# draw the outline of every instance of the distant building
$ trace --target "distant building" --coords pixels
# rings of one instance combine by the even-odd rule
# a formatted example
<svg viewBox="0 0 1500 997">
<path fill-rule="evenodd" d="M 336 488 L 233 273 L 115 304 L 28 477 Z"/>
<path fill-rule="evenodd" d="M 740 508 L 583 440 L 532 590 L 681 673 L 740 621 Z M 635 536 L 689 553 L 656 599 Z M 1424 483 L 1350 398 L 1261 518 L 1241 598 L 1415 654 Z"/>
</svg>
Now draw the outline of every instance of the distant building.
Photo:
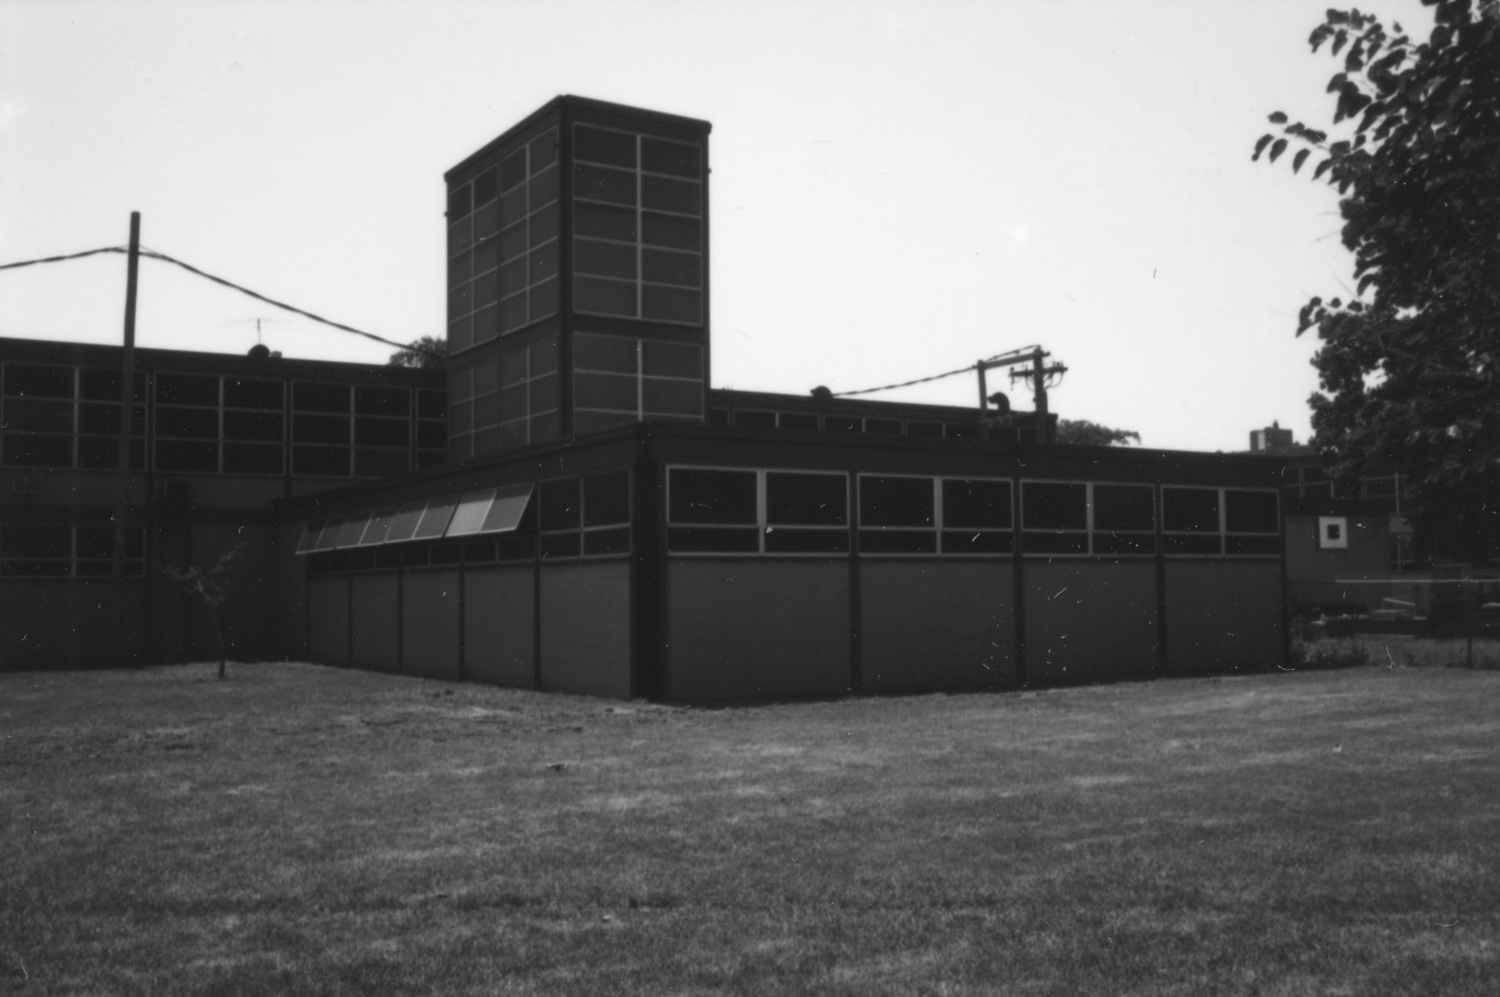
<svg viewBox="0 0 1500 997">
<path fill-rule="evenodd" d="M 1415 609 L 1425 608 L 1426 595 L 1409 572 L 1413 568 L 1412 529 L 1402 512 L 1403 480 L 1396 472 L 1367 476 L 1352 486 L 1331 479 L 1314 447 L 1296 444 L 1290 431 L 1274 426 L 1250 432 L 1252 451 L 1286 460 L 1283 474 L 1288 592 L 1294 612 L 1341 612 L 1379 610 L 1395 605 Z"/>
</svg>

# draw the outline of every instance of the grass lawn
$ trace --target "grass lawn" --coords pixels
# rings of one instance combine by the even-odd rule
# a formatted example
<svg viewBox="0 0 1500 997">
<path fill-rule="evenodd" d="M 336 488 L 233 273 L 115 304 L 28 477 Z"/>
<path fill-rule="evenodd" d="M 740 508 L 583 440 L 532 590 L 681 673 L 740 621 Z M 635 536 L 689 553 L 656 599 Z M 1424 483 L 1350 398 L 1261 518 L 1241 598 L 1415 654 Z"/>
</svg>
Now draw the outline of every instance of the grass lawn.
<svg viewBox="0 0 1500 997">
<path fill-rule="evenodd" d="M 1500 986 L 1500 672 L 1382 667 L 1003 694 L 874 699 L 728 710 L 685 709 L 554 696 L 279 663 L 233 666 L 222 684 L 210 664 L 129 672 L 0 675 L 0 994 L 877 994 L 1494 995 Z"/>
</svg>

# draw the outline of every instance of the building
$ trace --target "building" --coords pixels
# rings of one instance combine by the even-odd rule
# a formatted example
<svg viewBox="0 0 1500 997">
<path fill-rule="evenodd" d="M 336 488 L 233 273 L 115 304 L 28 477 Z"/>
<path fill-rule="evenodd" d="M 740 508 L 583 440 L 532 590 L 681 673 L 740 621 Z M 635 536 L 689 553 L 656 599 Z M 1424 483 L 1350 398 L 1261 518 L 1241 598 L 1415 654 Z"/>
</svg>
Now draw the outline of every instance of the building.
<svg viewBox="0 0 1500 997">
<path fill-rule="evenodd" d="M 574 97 L 558 97 L 448 172 L 449 338 L 447 460 L 379 480 L 331 480 L 275 496 L 239 517 L 263 526 L 265 610 L 255 638 L 287 655 L 338 665 L 547 690 L 681 702 L 754 701 L 849 694 L 979 689 L 1261 669 L 1284 659 L 1286 636 L 1280 461 L 1261 455 L 1221 455 L 1043 444 L 1048 423 L 1027 412 L 982 416 L 977 409 L 710 389 L 708 123 Z"/>
<path fill-rule="evenodd" d="M 1425 613 L 1429 596 L 1424 574 L 1413 574 L 1412 527 L 1402 513 L 1403 481 L 1395 472 L 1366 476 L 1354 485 L 1332 481 L 1313 446 L 1296 444 L 1290 431 L 1272 427 L 1251 432 L 1251 451 L 1285 459 L 1283 486 L 1288 592 L 1293 612 L 1302 616 L 1397 609 Z"/>
<path fill-rule="evenodd" d="M 445 395 L 442 372 L 346 364 L 146 349 L 135 350 L 133 434 L 124 501 L 128 510 L 123 624 L 113 613 L 119 599 L 113 577 L 114 516 L 122 495 L 118 467 L 123 351 L 116 347 L 0 339 L 0 635 L 0 669 L 68 667 L 125 660 L 178 661 L 217 655 L 218 647 L 200 607 L 160 569 L 211 560 L 240 541 L 246 548 L 224 616 L 231 641 L 240 657 L 279 657 L 286 652 L 271 625 L 280 609 L 276 582 L 291 564 L 276 545 L 276 502 L 442 463 L 446 441 Z"/>
</svg>

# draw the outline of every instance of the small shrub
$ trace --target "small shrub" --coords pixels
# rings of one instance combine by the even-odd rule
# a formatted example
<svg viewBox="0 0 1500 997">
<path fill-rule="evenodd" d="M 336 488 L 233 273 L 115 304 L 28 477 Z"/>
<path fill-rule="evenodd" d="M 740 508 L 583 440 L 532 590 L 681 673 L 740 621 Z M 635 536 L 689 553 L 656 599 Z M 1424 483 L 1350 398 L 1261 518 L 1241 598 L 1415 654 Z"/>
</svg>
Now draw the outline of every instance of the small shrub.
<svg viewBox="0 0 1500 997">
<path fill-rule="evenodd" d="M 1359 667 L 1370 664 L 1372 660 L 1369 649 L 1363 642 L 1352 638 L 1326 638 L 1309 640 L 1299 636 L 1293 639 L 1290 656 L 1291 667 L 1310 670 Z"/>
</svg>

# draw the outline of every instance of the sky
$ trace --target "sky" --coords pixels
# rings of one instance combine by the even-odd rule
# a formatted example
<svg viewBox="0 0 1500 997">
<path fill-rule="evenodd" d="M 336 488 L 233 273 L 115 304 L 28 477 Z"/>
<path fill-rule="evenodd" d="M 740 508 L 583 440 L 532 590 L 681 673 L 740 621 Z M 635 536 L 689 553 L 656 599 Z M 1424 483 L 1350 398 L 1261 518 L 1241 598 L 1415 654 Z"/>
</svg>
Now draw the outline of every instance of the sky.
<svg viewBox="0 0 1500 997">
<path fill-rule="evenodd" d="M 1310 295 L 1347 296 L 1352 261 L 1340 243 L 1337 195 L 1324 185 L 1249 157 L 1273 110 L 1326 128 L 1333 107 L 1324 87 L 1339 65 L 1305 44 L 1329 0 L 928 0 L 924 2 L 665 0 L 241 0 L 217 2 L 10 0 L 0 3 L 0 264 L 128 243 L 130 211 L 142 212 L 142 245 L 300 308 L 401 343 L 445 328 L 444 172 L 555 95 L 573 94 L 709 120 L 712 385 L 803 394 L 819 384 L 839 393 L 923 377 L 1038 344 L 1068 369 L 1049 396 L 1058 415 L 1135 431 L 1151 449 L 1243 451 L 1250 431 L 1277 422 L 1306 441 L 1316 337 L 1296 337 L 1297 311 Z M 141 261 L 137 344 L 149 347 L 243 353 L 258 341 L 291 357 L 385 362 L 391 348 L 325 327 L 150 259 Z M 126 259 L 109 255 L 0 272 L 0 336 L 101 343 L 122 341 Z M 978 400 L 973 374 L 871 397 L 966 405 Z M 1424 39 L 1431 20 L 1416 0 L 1360 0 Z M 1024 385 L 1015 387 L 1015 408 L 1032 407 Z"/>
</svg>

